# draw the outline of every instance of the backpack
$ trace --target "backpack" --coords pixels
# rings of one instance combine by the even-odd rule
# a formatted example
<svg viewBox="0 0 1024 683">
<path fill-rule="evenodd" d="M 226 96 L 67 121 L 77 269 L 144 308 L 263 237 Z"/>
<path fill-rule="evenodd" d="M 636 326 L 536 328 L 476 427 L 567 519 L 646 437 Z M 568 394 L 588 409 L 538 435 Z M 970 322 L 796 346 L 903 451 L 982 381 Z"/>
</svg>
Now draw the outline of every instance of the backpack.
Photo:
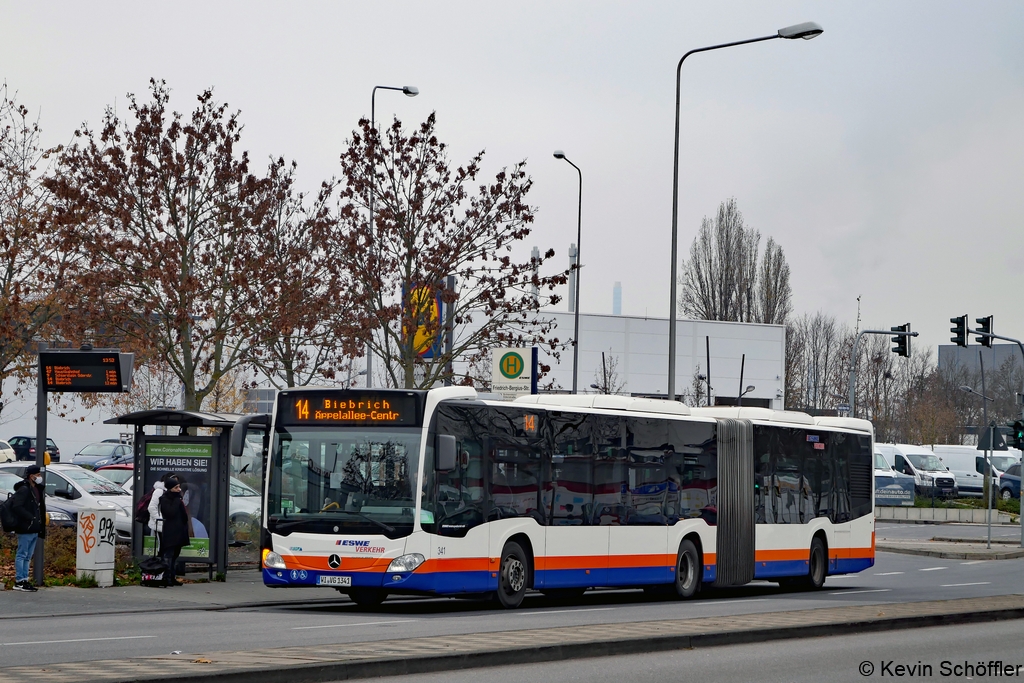
<svg viewBox="0 0 1024 683">
<path fill-rule="evenodd" d="M 135 506 L 134 515 L 134 521 L 144 526 L 144 527 L 150 522 L 150 514 L 148 508 L 153 495 L 153 491 L 152 489 L 143 496 Z"/>
<path fill-rule="evenodd" d="M 5 531 L 10 532 L 14 531 L 16 524 L 16 520 L 13 511 L 13 494 L 7 498 L 7 499 L 0 503 L 0 526 Z"/>
<path fill-rule="evenodd" d="M 162 557 L 156 556 L 144 558 L 139 564 L 139 568 L 142 576 L 141 582 L 143 586 L 152 587 L 165 587 L 164 573 L 168 570 L 168 565 Z"/>
</svg>

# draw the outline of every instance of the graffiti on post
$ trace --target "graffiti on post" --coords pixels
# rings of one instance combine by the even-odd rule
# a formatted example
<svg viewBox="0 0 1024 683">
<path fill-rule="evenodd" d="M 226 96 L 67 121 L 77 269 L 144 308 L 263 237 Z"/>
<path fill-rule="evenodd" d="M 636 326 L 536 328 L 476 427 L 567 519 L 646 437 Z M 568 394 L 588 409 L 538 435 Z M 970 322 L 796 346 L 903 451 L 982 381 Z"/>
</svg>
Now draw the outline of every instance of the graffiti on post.
<svg viewBox="0 0 1024 683">
<path fill-rule="evenodd" d="M 95 526 L 95 513 L 84 515 L 80 515 L 79 519 L 80 533 L 80 537 L 83 549 L 86 554 L 90 553 L 97 543 L 97 540 L 94 534 Z"/>
<path fill-rule="evenodd" d="M 113 546 L 115 545 L 116 535 L 113 518 L 105 516 L 100 519 L 98 533 L 99 539 L 99 543 L 102 544 Z"/>
</svg>

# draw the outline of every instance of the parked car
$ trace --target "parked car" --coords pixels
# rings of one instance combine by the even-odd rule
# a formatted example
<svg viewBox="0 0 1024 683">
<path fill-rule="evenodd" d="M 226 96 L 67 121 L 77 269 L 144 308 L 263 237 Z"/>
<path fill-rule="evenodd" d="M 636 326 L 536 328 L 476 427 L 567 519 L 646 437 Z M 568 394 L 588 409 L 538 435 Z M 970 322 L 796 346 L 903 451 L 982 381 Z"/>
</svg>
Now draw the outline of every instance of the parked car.
<svg viewBox="0 0 1024 683">
<path fill-rule="evenodd" d="M 76 465 L 66 464 L 58 464 L 47 467 L 45 478 L 45 488 L 48 508 L 51 498 L 56 498 L 58 507 L 70 508 L 76 511 L 85 508 L 107 508 L 115 510 L 115 527 L 119 540 L 130 541 L 132 528 L 132 497 L 120 486 L 90 471 Z M 19 477 L 24 477 L 28 463 L 9 463 L 0 466 L 0 470 L 13 473 Z"/>
<path fill-rule="evenodd" d="M 17 461 L 17 454 L 8 442 L 0 440 L 0 463 Z"/>
<path fill-rule="evenodd" d="M 72 508 L 62 505 L 54 497 L 46 496 L 46 505 L 50 525 L 74 527 L 77 523 L 77 512 Z M 14 494 L 14 486 L 23 479 L 10 471 L 0 470 L 0 503 Z"/>
<path fill-rule="evenodd" d="M 1021 472 L 1022 464 L 1019 462 L 1009 467 L 1001 476 L 999 485 L 1001 498 L 1005 501 L 1015 498 L 1020 499 L 1021 495 Z"/>
<path fill-rule="evenodd" d="M 876 450 L 882 453 L 888 462 L 896 471 L 915 477 L 915 490 L 918 495 L 941 497 L 957 497 L 959 493 L 956 478 L 931 450 L 918 446 L 903 444 L 876 444 Z"/>
<path fill-rule="evenodd" d="M 11 472 L 0 470 L 0 502 L 5 500 L 14 493 L 14 486 L 23 479 L 22 478 Z"/>
<path fill-rule="evenodd" d="M 132 462 L 125 463 L 98 465 L 94 471 L 98 474 L 112 481 L 131 493 L 132 481 L 134 474 L 134 466 Z"/>
<path fill-rule="evenodd" d="M 94 469 L 99 466 L 118 463 L 133 462 L 134 454 L 131 446 L 119 443 L 99 442 L 87 445 L 70 459 L 69 463 L 90 469 Z"/>
<path fill-rule="evenodd" d="M 36 456 L 35 448 L 36 444 L 36 438 L 27 436 L 15 436 L 8 440 L 9 445 L 13 448 L 19 461 L 36 461 Z M 60 462 L 60 450 L 52 439 L 47 438 L 47 449 L 51 455 L 51 462 L 54 463 Z"/>
</svg>

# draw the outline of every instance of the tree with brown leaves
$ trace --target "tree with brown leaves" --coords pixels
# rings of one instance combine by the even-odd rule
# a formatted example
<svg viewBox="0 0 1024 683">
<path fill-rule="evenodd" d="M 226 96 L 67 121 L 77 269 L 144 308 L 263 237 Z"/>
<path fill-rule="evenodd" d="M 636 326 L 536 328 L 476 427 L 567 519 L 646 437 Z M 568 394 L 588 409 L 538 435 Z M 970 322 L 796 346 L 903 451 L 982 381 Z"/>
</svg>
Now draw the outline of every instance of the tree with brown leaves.
<svg viewBox="0 0 1024 683">
<path fill-rule="evenodd" d="M 86 126 L 75 133 L 76 141 L 62 155 L 59 172 L 46 183 L 57 197 L 61 224 L 90 268 L 81 276 L 81 298 L 75 314 L 78 320 L 90 321 L 101 340 L 118 343 L 139 353 L 141 363 L 150 358 L 164 363 L 182 383 L 184 409 L 199 409 L 224 375 L 245 362 L 251 346 L 252 315 L 258 310 L 254 292 L 259 287 L 263 264 L 260 235 L 275 193 L 273 176 L 259 177 L 250 172 L 248 154 L 238 149 L 242 129 L 237 112 L 229 114 L 227 104 L 214 102 L 212 90 L 201 93 L 189 118 L 168 110 L 169 90 L 164 82 L 152 80 L 149 103 L 129 95 L 129 109 L 135 122 L 121 121 L 112 108 L 106 111 L 98 134 Z"/>
<path fill-rule="evenodd" d="M 344 246 L 337 217 L 332 208 L 337 183 L 333 180 L 323 183 L 317 195 L 312 201 L 292 191 L 294 165 L 291 169 L 278 168 L 280 176 L 274 184 L 278 191 L 260 237 L 264 253 L 261 271 L 261 285 L 256 291 L 258 314 L 253 316 L 254 325 L 251 361 L 276 388 L 345 382 L 351 377 L 353 358 L 360 354 L 365 328 L 361 303 L 362 293 L 345 267 Z"/>
<path fill-rule="evenodd" d="M 3 384 L 8 377 L 29 378 L 36 366 L 35 342 L 46 334 L 61 312 L 65 296 L 72 294 L 67 287 L 70 271 L 74 263 L 69 252 L 47 223 L 51 198 L 44 184 L 49 157 L 60 150 L 43 148 L 38 120 L 31 120 L 27 108 L 19 103 L 4 84 L 0 89 L 0 408 L 3 402 Z"/>
<path fill-rule="evenodd" d="M 364 310 L 373 331 L 365 340 L 383 366 L 380 372 L 386 384 L 396 387 L 429 387 L 442 380 L 471 383 L 468 369 L 495 347 L 545 345 L 554 351 L 561 345 L 552 335 L 553 321 L 544 317 L 540 309 L 559 300 L 552 290 L 567 281 L 567 271 L 544 277 L 536 272 L 555 252 L 549 249 L 542 258 L 517 260 L 512 251 L 529 235 L 535 211 L 525 200 L 532 184 L 523 161 L 498 172 L 492 182 L 472 188 L 481 172 L 482 152 L 454 170 L 449 163 L 446 145 L 437 139 L 434 113 L 414 131 L 407 134 L 396 119 L 383 138 L 363 119 L 341 157 L 344 205 L 341 218 L 346 228 L 346 264 L 365 297 Z M 438 343 L 430 354 L 431 343 L 447 324 L 437 316 L 438 302 L 443 310 L 451 309 L 451 354 Z M 374 226 L 370 225 L 368 210 L 371 195 L 375 205 Z M 456 278 L 455 289 L 444 286 L 449 275 Z M 535 298 L 532 287 L 542 292 Z"/>
</svg>

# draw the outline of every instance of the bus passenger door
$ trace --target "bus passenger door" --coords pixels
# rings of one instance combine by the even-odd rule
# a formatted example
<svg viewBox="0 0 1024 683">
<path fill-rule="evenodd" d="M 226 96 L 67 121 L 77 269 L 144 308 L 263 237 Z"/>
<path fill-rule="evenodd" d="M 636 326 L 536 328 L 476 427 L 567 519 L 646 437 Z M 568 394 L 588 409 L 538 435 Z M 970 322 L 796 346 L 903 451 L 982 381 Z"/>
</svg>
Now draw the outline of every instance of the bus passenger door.
<svg viewBox="0 0 1024 683">
<path fill-rule="evenodd" d="M 535 587 L 540 588 L 568 588 L 604 585 L 608 556 L 608 527 L 599 525 L 599 516 L 595 517 L 595 501 L 593 475 L 593 461 L 590 455 L 570 452 L 552 455 L 551 474 L 544 497 L 550 511 L 550 525 L 545 528 L 545 555 L 537 560 Z"/>
</svg>

